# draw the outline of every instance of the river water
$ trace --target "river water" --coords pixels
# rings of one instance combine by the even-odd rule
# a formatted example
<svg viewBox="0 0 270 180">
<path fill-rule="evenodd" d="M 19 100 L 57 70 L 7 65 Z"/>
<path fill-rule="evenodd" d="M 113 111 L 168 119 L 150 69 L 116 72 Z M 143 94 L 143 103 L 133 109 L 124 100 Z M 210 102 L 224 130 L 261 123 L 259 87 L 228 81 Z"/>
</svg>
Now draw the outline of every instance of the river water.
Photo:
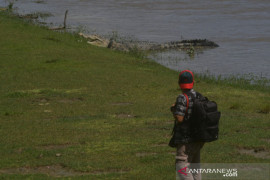
<svg viewBox="0 0 270 180">
<path fill-rule="evenodd" d="M 14 2 L 14 7 L 18 13 L 24 14 L 37 12 L 50 13 L 54 16 L 45 19 L 47 23 L 51 23 L 55 25 L 59 25 L 63 23 L 65 9 L 69 10 L 67 23 L 70 27 L 92 31 L 102 34 L 108 34 L 115 31 L 124 36 L 131 36 L 139 40 L 159 42 L 177 41 L 183 39 L 207 39 L 216 42 L 221 47 L 205 50 L 200 52 L 196 51 L 195 56 L 191 58 L 182 52 L 176 51 L 172 51 L 160 53 L 150 56 L 157 62 L 165 66 L 178 71 L 185 69 L 190 69 L 201 74 L 207 72 L 211 74 L 224 76 L 253 74 L 253 75 L 270 79 L 270 60 L 269 56 L 270 42 L 270 0 L 205 0 L 203 1 L 191 0 L 101 0 L 18 0 Z M 0 0 L 0 6 L 7 6 L 10 1 L 4 0 Z"/>
</svg>

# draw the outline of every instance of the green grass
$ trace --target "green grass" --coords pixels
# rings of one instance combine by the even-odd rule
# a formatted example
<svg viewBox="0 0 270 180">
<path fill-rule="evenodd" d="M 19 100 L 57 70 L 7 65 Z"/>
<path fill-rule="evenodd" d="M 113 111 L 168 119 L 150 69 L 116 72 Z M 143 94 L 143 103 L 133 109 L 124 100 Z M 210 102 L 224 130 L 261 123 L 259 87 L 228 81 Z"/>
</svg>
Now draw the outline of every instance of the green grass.
<svg viewBox="0 0 270 180">
<path fill-rule="evenodd" d="M 228 77 L 224 77 L 220 76 L 216 77 L 215 75 L 211 75 L 211 74 L 206 73 L 204 74 L 198 74 L 194 77 L 196 78 L 198 82 L 201 81 L 208 82 L 206 83 L 215 84 L 221 86 L 228 86 L 241 89 L 252 90 L 257 90 L 261 91 L 268 92 L 270 91 L 270 79 L 268 79 L 264 77 L 260 77 L 253 74 L 236 75 L 232 75 Z"/>
<path fill-rule="evenodd" d="M 44 171 L 42 167 L 58 165 L 67 171 L 76 174 L 69 178 L 84 179 L 175 179 L 173 149 L 167 146 L 173 124 L 173 119 L 169 108 L 180 92 L 177 83 L 178 73 L 148 60 L 127 54 L 113 51 L 88 45 L 84 39 L 74 34 L 54 32 L 22 21 L 3 12 L 0 12 L 0 150 L 0 178 L 15 179 L 49 179 L 57 176 Z M 269 159 L 239 153 L 238 148 L 263 148 L 266 152 L 270 151 L 269 137 L 270 117 L 269 113 L 270 93 L 265 90 L 234 86 L 198 78 L 194 89 L 218 103 L 222 115 L 220 123 L 220 137 L 218 141 L 206 144 L 202 151 L 202 162 L 215 163 L 240 163 L 253 162 L 270 163 Z M 15 171 L 19 168 L 27 168 L 29 173 Z M 40 172 L 33 170 L 40 168 Z"/>
</svg>

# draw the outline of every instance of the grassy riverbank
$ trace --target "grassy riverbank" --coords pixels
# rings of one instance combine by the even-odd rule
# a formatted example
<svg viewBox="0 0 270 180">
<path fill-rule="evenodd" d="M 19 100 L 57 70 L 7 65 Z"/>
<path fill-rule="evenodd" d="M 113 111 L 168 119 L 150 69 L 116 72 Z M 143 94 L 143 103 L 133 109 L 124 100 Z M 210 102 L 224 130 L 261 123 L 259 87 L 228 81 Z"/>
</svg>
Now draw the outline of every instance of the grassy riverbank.
<svg viewBox="0 0 270 180">
<path fill-rule="evenodd" d="M 26 23 L 19 19 L 7 16 L 4 12 L 0 12 L 0 107 L 0 177 L 13 179 L 30 178 L 37 179 L 53 177 L 73 177 L 85 179 L 174 179 L 174 149 L 167 146 L 173 124 L 173 119 L 169 111 L 169 107 L 180 93 L 177 84 L 178 73 L 163 67 L 155 63 L 126 54 L 88 45 L 81 37 L 67 33 L 59 33 Z M 270 161 L 270 130 L 269 113 L 270 95 L 269 91 L 252 90 L 248 88 L 218 83 L 208 82 L 203 78 L 196 82 L 195 89 L 218 103 L 222 116 L 220 124 L 220 137 L 218 141 L 206 144 L 202 151 L 202 162 L 216 163 L 233 162 L 258 162 L 265 163 Z"/>
</svg>

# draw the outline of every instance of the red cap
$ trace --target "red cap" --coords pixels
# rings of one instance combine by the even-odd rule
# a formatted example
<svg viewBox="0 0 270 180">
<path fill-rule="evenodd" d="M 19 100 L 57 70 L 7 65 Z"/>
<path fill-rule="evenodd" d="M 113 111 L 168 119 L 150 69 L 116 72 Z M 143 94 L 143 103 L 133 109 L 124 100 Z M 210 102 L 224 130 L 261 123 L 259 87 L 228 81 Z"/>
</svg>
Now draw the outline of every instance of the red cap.
<svg viewBox="0 0 270 180">
<path fill-rule="evenodd" d="M 181 89 L 192 89 L 194 84 L 194 78 L 193 73 L 189 70 L 185 70 L 181 72 L 180 72 L 179 76 L 179 80 L 178 82 L 180 86 Z"/>
</svg>

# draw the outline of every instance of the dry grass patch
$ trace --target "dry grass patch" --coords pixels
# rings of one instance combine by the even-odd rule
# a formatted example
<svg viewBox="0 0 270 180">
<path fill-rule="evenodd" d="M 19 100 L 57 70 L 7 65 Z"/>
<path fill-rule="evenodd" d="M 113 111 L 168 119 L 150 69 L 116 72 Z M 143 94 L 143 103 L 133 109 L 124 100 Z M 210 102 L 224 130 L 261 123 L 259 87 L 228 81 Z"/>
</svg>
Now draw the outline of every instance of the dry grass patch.
<svg viewBox="0 0 270 180">
<path fill-rule="evenodd" d="M 256 158 L 265 159 L 270 159 L 270 153 L 268 151 L 263 148 L 247 149 L 249 148 L 242 148 L 237 150 L 241 153 L 239 154 L 244 154 L 256 157 Z"/>
</svg>

